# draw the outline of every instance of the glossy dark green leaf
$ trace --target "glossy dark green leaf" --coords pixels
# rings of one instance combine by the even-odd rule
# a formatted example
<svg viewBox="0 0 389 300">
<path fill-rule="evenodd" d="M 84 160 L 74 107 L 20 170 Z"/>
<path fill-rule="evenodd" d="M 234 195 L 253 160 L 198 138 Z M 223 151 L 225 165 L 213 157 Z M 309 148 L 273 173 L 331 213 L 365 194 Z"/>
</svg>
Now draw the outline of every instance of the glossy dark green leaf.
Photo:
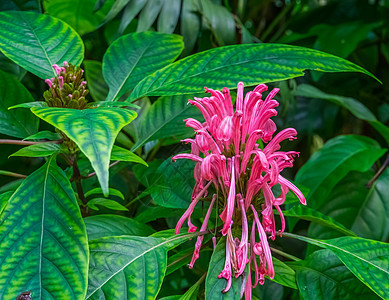
<svg viewBox="0 0 389 300">
<path fill-rule="evenodd" d="M 230 290 L 226 293 L 222 293 L 222 290 L 226 287 L 227 281 L 224 279 L 219 279 L 218 276 L 224 268 L 226 256 L 226 245 L 225 238 L 222 238 L 218 243 L 212 255 L 211 260 L 209 264 L 208 271 L 205 284 L 205 300 L 230 299 L 234 299 L 239 300 L 242 282 L 241 276 L 237 279 L 233 277 L 232 280 L 232 284 Z"/>
<path fill-rule="evenodd" d="M 174 61 L 179 55 L 183 48 L 182 36 L 151 32 L 142 32 L 140 33 L 133 33 L 120 37 L 111 44 L 104 56 L 103 61 L 103 75 L 109 87 L 109 93 L 106 99 L 113 101 L 118 99 L 124 94 L 134 88 L 137 83 L 148 75 L 165 66 Z"/>
<path fill-rule="evenodd" d="M 50 156 L 60 151 L 60 145 L 52 143 L 38 143 L 40 144 L 36 144 L 25 147 L 10 155 L 10 157 L 16 156 L 33 157 L 45 157 Z"/>
<path fill-rule="evenodd" d="M 185 96 L 166 97 L 162 97 L 152 104 L 152 105 L 143 117 L 142 117 L 138 126 L 138 135 L 137 140 L 132 149 L 134 151 L 149 141 L 159 139 L 176 137 L 177 140 L 194 134 L 193 129 L 186 127 L 183 120 L 191 117 L 200 120 L 204 119 L 198 109 L 188 104 L 188 97 L 184 95 Z"/>
<path fill-rule="evenodd" d="M 155 21 L 162 8 L 164 1 L 165 0 L 154 0 L 152 1 L 148 1 L 142 10 L 139 16 L 137 30 L 138 32 L 145 31 L 149 30 L 152 25 Z"/>
<path fill-rule="evenodd" d="M 102 23 L 104 24 L 108 22 L 117 16 L 118 14 L 131 0 L 118 0 L 114 2 L 111 8 L 108 13 L 104 19 Z"/>
<path fill-rule="evenodd" d="M 336 185 L 329 197 L 330 201 L 321 206 L 320 210 L 356 233 L 358 236 L 377 240 L 386 241 L 389 236 L 389 205 L 387 199 L 387 195 L 389 195 L 389 170 L 385 170 L 381 176 L 376 180 L 370 188 L 366 186 L 374 175 L 374 172 L 368 172 L 362 173 L 356 172 L 352 172 Z M 337 237 L 334 233 L 323 227 L 312 223 L 309 229 L 309 234 L 318 238 L 326 238 Z"/>
<path fill-rule="evenodd" d="M 54 17 L 58 18 L 62 20 L 71 26 L 81 35 L 91 32 L 97 29 L 104 19 L 106 15 L 112 6 L 114 2 L 113 0 L 109 0 L 105 2 L 101 9 L 95 12 L 94 11 L 95 4 L 96 0 L 85 0 L 81 1 L 75 0 L 52 0 L 48 1 L 44 1 L 44 8 L 46 13 Z"/>
<path fill-rule="evenodd" d="M 326 72 L 360 72 L 375 77 L 371 73 L 352 63 L 338 57 L 311 49 L 293 46 L 274 44 L 243 44 L 216 48 L 192 55 L 176 62 L 148 76 L 137 85 L 129 98 L 134 100 L 146 95 L 153 96 L 188 94 L 204 91 L 204 86 L 214 89 L 231 88 L 236 88 L 238 82 L 243 81 L 246 86 L 288 79 L 305 75 L 303 71 L 308 69 Z"/>
<path fill-rule="evenodd" d="M 274 270 L 275 270 L 275 275 L 273 281 L 274 281 L 284 286 L 289 287 L 295 289 L 297 289 L 295 274 L 295 272 L 293 269 L 283 262 L 279 260 L 274 257 L 272 257 Z"/>
<path fill-rule="evenodd" d="M 28 102 L 15 105 L 12 106 L 8 108 L 10 110 L 18 108 L 24 108 L 41 107 L 48 107 L 47 103 L 43 101 L 34 101 L 32 102 Z"/>
<path fill-rule="evenodd" d="M 95 198 L 93 199 L 92 199 L 87 202 L 87 206 L 91 209 L 96 210 L 100 210 L 99 206 L 113 210 L 124 211 L 128 211 L 128 209 L 126 207 L 119 203 L 113 200 L 102 198 Z"/>
<path fill-rule="evenodd" d="M 318 211 L 305 206 L 300 205 L 296 205 L 290 209 L 283 211 L 284 216 L 291 217 L 296 217 L 304 220 L 311 221 L 318 224 L 334 229 L 345 235 L 355 236 L 355 234 L 340 223 L 336 221 L 330 217 Z"/>
<path fill-rule="evenodd" d="M 104 237 L 113 236 L 129 235 L 134 236 L 146 236 L 150 235 L 154 233 L 153 229 L 147 225 L 136 221 L 132 219 L 118 215 L 105 214 L 103 215 L 97 215 L 85 218 L 84 219 L 89 240 L 92 240 Z"/>
<path fill-rule="evenodd" d="M 181 34 L 182 34 L 185 47 L 182 54 L 186 55 L 192 51 L 197 40 L 200 29 L 200 17 L 196 14 L 197 6 L 197 0 L 188 0 L 183 2 L 182 6 L 181 19 Z"/>
<path fill-rule="evenodd" d="M 304 97 L 321 99 L 330 101 L 339 105 L 345 108 L 351 112 L 354 116 L 360 119 L 364 120 L 368 122 L 384 137 L 389 145 L 389 128 L 377 120 L 373 113 L 365 106 L 363 104 L 352 98 L 344 97 L 325 93 L 314 87 L 306 84 L 302 84 L 297 87 L 295 94 L 297 96 L 302 96 Z"/>
<path fill-rule="evenodd" d="M 120 35 L 122 35 L 127 26 L 128 26 L 138 13 L 140 12 L 147 2 L 147 0 L 131 0 L 124 10 L 123 15 L 121 22 L 119 26 L 118 33 Z"/>
<path fill-rule="evenodd" d="M 205 273 L 197 282 L 188 289 L 182 297 L 180 297 L 180 300 L 196 300 L 198 297 L 199 290 L 202 283 L 205 278 L 205 274 L 206 275 Z"/>
<path fill-rule="evenodd" d="M 336 255 L 354 275 L 378 295 L 383 299 L 387 299 L 389 295 L 389 244 L 372 240 L 355 237 L 343 237 L 327 240 L 317 240 L 310 238 L 289 233 L 282 234 L 287 237 L 292 237 L 312 244 L 333 251 Z"/>
<path fill-rule="evenodd" d="M 16 104 L 20 104 L 34 100 L 33 98 L 26 88 L 12 76 L 0 70 L 0 90 L 2 91 L 0 94 L 0 133 L 15 137 L 22 138 L 26 137 L 37 132 L 39 124 L 39 120 L 27 110 L 20 109 L 16 110 L 8 110 L 9 107 Z"/>
<path fill-rule="evenodd" d="M 108 86 L 105 81 L 102 74 L 102 63 L 97 61 L 89 60 L 84 60 L 83 64 L 85 69 L 85 77 L 88 84 L 88 88 L 92 97 L 96 101 L 104 101 L 108 94 Z"/>
<path fill-rule="evenodd" d="M 163 0 L 163 5 L 160 13 L 158 19 L 158 24 L 157 22 L 159 32 L 168 33 L 173 33 L 178 21 L 178 18 L 180 14 L 181 10 L 181 0 L 165 0 L 164 2 Z"/>
<path fill-rule="evenodd" d="M 79 35 L 68 25 L 60 20 L 47 15 L 32 12 L 12 11 L 0 13 L 0 50 L 9 58 L 28 71 L 43 79 L 52 77 L 57 75 L 52 67 L 53 64 L 62 64 L 65 60 L 77 66 L 82 62 L 84 55 L 84 45 Z"/>
<path fill-rule="evenodd" d="M 117 135 L 122 128 L 136 118 L 136 113 L 129 110 L 117 108 L 100 108 L 80 110 L 61 108 L 53 108 L 51 107 L 45 108 L 33 107 L 32 112 L 39 117 L 63 132 L 72 140 L 74 141 L 83 153 L 90 161 L 96 173 L 103 191 L 105 195 L 108 195 L 108 185 L 109 163 L 113 144 Z"/>
<path fill-rule="evenodd" d="M 172 242 L 182 242 L 193 236 L 192 234 L 187 234 L 168 239 L 152 237 L 121 236 L 111 237 L 104 237 L 90 241 L 90 256 L 89 281 L 87 299 L 155 299 L 161 286 L 166 269 L 167 253 L 168 249 L 167 245 Z"/>
<path fill-rule="evenodd" d="M 4 192 L 0 194 L 0 216 L 7 205 L 8 203 L 8 201 L 14 192 L 12 191 L 7 191 L 9 192 Z"/>
<path fill-rule="evenodd" d="M 387 151 L 380 148 L 379 144 L 375 141 L 367 137 L 354 135 L 342 135 L 329 140 L 318 152 L 314 153 L 308 161 L 298 172 L 296 176 L 295 181 L 308 187 L 310 192 L 307 198 L 309 205 L 314 209 L 320 207 L 326 200 L 331 191 L 336 184 L 338 182 L 352 170 L 357 170 L 361 172 L 366 171 L 371 168 L 375 161 Z"/>
<path fill-rule="evenodd" d="M 41 0 L 9 0 L 5 1 L 1 1 L 0 4 L 0 11 L 13 10 L 30 11 L 34 11 L 41 12 L 40 1 Z"/>
<path fill-rule="evenodd" d="M 3 54 L 0 51 L 0 70 L 1 70 L 9 74 L 13 75 L 16 79 L 21 80 L 25 75 L 26 74 L 26 70 L 25 70 L 8 58 Z"/>
<path fill-rule="evenodd" d="M 111 158 L 111 160 L 127 161 L 128 162 L 139 163 L 144 165 L 147 167 L 148 165 L 143 159 L 132 152 L 128 150 L 118 146 L 114 145 L 112 149 Z"/>
<path fill-rule="evenodd" d="M 49 131 L 41 131 L 33 135 L 31 135 L 23 139 L 24 140 L 40 140 L 44 139 L 45 140 L 57 140 L 61 139 L 61 137 L 58 133 Z"/>
<path fill-rule="evenodd" d="M 84 299 L 87 285 L 88 256 L 88 249 L 86 231 L 74 193 L 68 180 L 64 173 L 56 164 L 55 160 L 52 156 L 46 164 L 29 176 L 16 191 L 9 200 L 7 205 L 0 217 L 1 221 L 0 232 L 0 261 L 3 261 L 0 265 L 0 294 L 2 299 L 15 299 L 22 291 L 31 291 L 32 299 Z"/>
<path fill-rule="evenodd" d="M 305 260 L 301 262 L 290 264 L 296 271 L 296 277 L 301 296 L 306 300 L 317 299 L 342 299 L 346 300 L 361 299 L 380 299 L 376 295 L 359 281 L 343 264 L 331 250 L 322 250 L 316 251 Z"/>
</svg>

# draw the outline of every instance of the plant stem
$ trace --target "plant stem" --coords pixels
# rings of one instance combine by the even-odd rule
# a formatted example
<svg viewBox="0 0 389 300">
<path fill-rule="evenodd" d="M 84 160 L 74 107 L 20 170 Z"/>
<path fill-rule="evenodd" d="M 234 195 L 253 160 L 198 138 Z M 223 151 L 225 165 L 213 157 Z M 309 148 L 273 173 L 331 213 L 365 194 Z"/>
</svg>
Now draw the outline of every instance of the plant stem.
<svg viewBox="0 0 389 300">
<path fill-rule="evenodd" d="M 73 161 L 73 179 L 76 185 L 77 193 L 79 198 L 82 202 L 83 206 L 85 207 L 85 211 L 81 210 L 83 212 L 83 216 L 85 216 L 87 214 L 87 210 L 86 205 L 87 205 L 87 201 L 84 194 L 83 189 L 81 182 L 81 176 L 80 171 L 77 164 L 77 160 L 76 156 L 74 156 Z"/>
<path fill-rule="evenodd" d="M 379 177 L 383 172 L 385 169 L 389 164 L 389 154 L 385 161 L 381 167 L 377 172 L 367 184 L 367 188 L 369 188 L 370 189 L 374 183 Z"/>
<path fill-rule="evenodd" d="M 9 176 L 17 178 L 21 178 L 23 179 L 27 177 L 27 176 L 22 174 L 11 172 L 1 172 L 0 170 L 0 175 L 2 175 Z"/>
<path fill-rule="evenodd" d="M 271 247 L 270 246 L 271 251 L 280 255 L 286 258 L 290 259 L 294 261 L 301 261 L 301 259 L 290 254 L 284 252 L 278 249 Z"/>
<path fill-rule="evenodd" d="M 18 140 L 4 139 L 0 139 L 0 144 L 6 144 L 23 145 L 32 145 L 44 143 L 52 143 L 59 144 L 63 142 L 63 140 L 47 141 L 38 142 L 28 141 Z"/>
</svg>

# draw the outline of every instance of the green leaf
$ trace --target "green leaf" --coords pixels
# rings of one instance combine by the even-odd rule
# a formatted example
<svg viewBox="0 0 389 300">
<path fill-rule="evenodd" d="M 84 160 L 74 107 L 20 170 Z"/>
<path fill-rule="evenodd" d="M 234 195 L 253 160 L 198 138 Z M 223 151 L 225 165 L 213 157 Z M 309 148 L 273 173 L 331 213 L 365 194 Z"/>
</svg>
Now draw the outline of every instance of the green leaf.
<svg viewBox="0 0 389 300">
<path fill-rule="evenodd" d="M 21 80 L 23 79 L 27 72 L 26 71 L 11 60 L 6 57 L 5 55 L 0 52 L 0 68 L 3 72 L 4 71 L 9 74 L 12 74 L 16 79 Z"/>
<path fill-rule="evenodd" d="M 115 160 L 131 162 L 138 163 L 145 165 L 147 167 L 148 165 L 143 159 L 132 152 L 128 150 L 115 145 L 114 144 L 111 155 L 111 160 Z"/>
<path fill-rule="evenodd" d="M 130 107 L 136 109 L 140 109 L 141 107 L 132 103 L 133 102 L 127 101 L 120 101 L 122 102 L 116 101 L 115 102 L 109 101 L 100 101 L 96 102 L 93 102 L 88 104 L 88 107 Z"/>
<path fill-rule="evenodd" d="M 103 60 L 103 76 L 109 87 L 109 93 L 106 100 L 114 101 L 120 98 L 120 97 L 134 88 L 138 82 L 155 71 L 167 65 L 175 60 L 179 55 L 183 48 L 182 36 L 151 32 L 141 32 L 128 34 L 119 38 L 112 43 L 105 54 Z"/>
<path fill-rule="evenodd" d="M 37 132 L 39 124 L 39 120 L 28 111 L 24 110 L 9 111 L 7 107 L 17 104 L 24 104 L 25 101 L 33 101 L 34 99 L 25 87 L 14 77 L 0 70 L 0 90 L 2 91 L 0 94 L 0 133 L 15 137 L 21 138 L 26 137 Z"/>
<path fill-rule="evenodd" d="M 79 208 L 69 181 L 62 170 L 56 164 L 55 160 L 52 156 L 46 164 L 29 176 L 9 199 L 8 204 L 1 215 L 0 238 L 1 243 L 0 250 L 0 271 L 2 275 L 0 281 L 0 294 L 2 299 L 15 299 L 22 291 L 31 291 L 31 296 L 35 299 L 83 299 L 86 293 L 88 264 L 88 248 L 85 226 L 82 220 Z"/>
<path fill-rule="evenodd" d="M 46 0 L 43 2 L 44 6 L 45 12 L 50 15 L 58 18 L 62 20 L 68 24 L 73 28 L 81 35 L 91 32 L 97 29 L 105 17 L 114 2 L 113 0 L 106 1 L 102 8 L 94 13 L 94 9 L 96 0 L 85 0 L 81 1 L 75 0 Z"/>
<path fill-rule="evenodd" d="M 130 1 L 131 0 L 116 0 L 113 4 L 111 8 L 106 16 L 103 21 L 102 24 L 104 24 L 115 18 L 118 14 Z"/>
<path fill-rule="evenodd" d="M 80 37 L 69 25 L 57 19 L 47 15 L 32 12 L 10 11 L 10 12 L 0 12 L 0 50 L 9 58 L 27 70 L 41 78 L 50 78 L 57 75 L 52 67 L 53 64 L 62 64 L 63 61 L 67 61 L 75 65 L 79 65 L 82 61 L 84 56 L 84 46 Z M 63 3 L 69 1 L 59 1 Z"/>
<path fill-rule="evenodd" d="M 311 190 L 307 198 L 309 205 L 314 209 L 320 207 L 326 200 L 331 191 L 336 184 L 338 182 L 352 170 L 356 170 L 363 172 L 371 168 L 374 162 L 384 154 L 386 150 L 380 148 L 377 142 L 367 137 L 354 135 L 342 135 L 329 140 L 318 152 L 314 153 L 308 161 L 298 172 L 295 179 L 296 182 L 303 184 Z"/>
<path fill-rule="evenodd" d="M 1 1 L 0 4 L 0 11 L 13 10 L 34 11 L 41 12 L 40 4 L 40 0 L 8 0 L 6 1 Z"/>
<path fill-rule="evenodd" d="M 273 281 L 278 283 L 284 286 L 289 287 L 295 289 L 297 289 L 296 281 L 295 272 L 293 269 L 283 262 L 279 260 L 274 257 L 272 257 L 273 265 L 275 271 L 275 275 Z"/>
<path fill-rule="evenodd" d="M 200 18 L 195 12 L 197 9 L 197 0 L 188 0 L 183 2 L 182 6 L 181 19 L 181 34 L 182 34 L 185 47 L 183 51 L 183 55 L 188 55 L 192 50 L 197 40 L 200 29 Z"/>
<path fill-rule="evenodd" d="M 188 100 L 186 96 L 177 96 L 175 97 L 162 97 L 152 104 L 152 105 L 146 113 L 140 120 L 140 124 L 138 126 L 138 137 L 135 144 L 131 150 L 134 151 L 146 143 L 153 140 L 171 137 L 182 138 L 194 133 L 193 129 L 186 127 L 183 120 L 190 117 L 201 120 L 204 119 L 198 109 L 188 104 Z"/>
<path fill-rule="evenodd" d="M 34 102 L 29 102 L 23 103 L 9 107 L 8 110 L 11 110 L 17 108 L 24 108 L 41 107 L 48 107 L 48 104 L 46 102 L 42 101 L 32 101 Z"/>
<path fill-rule="evenodd" d="M 158 20 L 158 30 L 159 32 L 168 33 L 173 33 L 176 27 L 181 10 L 181 0 L 165 0 L 164 2 L 163 0 L 163 4 Z"/>
<path fill-rule="evenodd" d="M 83 153 L 90 161 L 96 173 L 105 196 L 108 195 L 109 164 L 112 146 L 117 135 L 122 128 L 136 118 L 136 113 L 129 110 L 117 108 L 100 108 L 80 110 L 61 108 L 41 108 L 35 107 L 31 109 L 34 114 L 63 132 L 72 140 L 74 141 Z"/>
<path fill-rule="evenodd" d="M 274 44 L 243 44 L 216 48 L 192 55 L 176 62 L 148 76 L 136 85 L 130 97 L 133 101 L 146 95 L 153 96 L 186 94 L 203 92 L 205 86 L 215 89 L 230 88 L 236 88 L 238 82 L 243 81 L 246 87 L 258 84 L 298 77 L 304 75 L 303 71 L 308 69 L 326 72 L 360 72 L 375 78 L 371 73 L 352 63 L 338 57 L 311 49 L 293 46 Z"/>
<path fill-rule="evenodd" d="M 182 297 L 180 297 L 180 300 L 196 300 L 198 297 L 198 293 L 201 285 L 205 278 L 205 274 L 206 275 L 205 273 L 197 282 L 188 289 Z"/>
<path fill-rule="evenodd" d="M 355 236 L 355 233 L 350 230 L 330 217 L 318 211 L 305 206 L 300 205 L 296 205 L 290 209 L 283 211 L 284 216 L 291 217 L 296 217 L 304 220 L 311 221 L 324 226 L 329 227 L 342 233 L 343 234 L 351 236 Z"/>
<path fill-rule="evenodd" d="M 324 250 L 316 251 L 305 260 L 298 263 L 289 263 L 296 271 L 296 277 L 301 296 L 306 300 L 317 299 L 341 299 L 345 300 L 364 299 L 377 299 L 378 297 L 373 293 L 356 278 L 343 264 L 331 250 Z"/>
<path fill-rule="evenodd" d="M 377 240 L 386 241 L 389 236 L 389 204 L 387 200 L 387 195 L 389 195 L 389 169 L 386 169 L 378 179 L 373 184 L 370 189 L 366 186 L 374 175 L 373 171 L 362 173 L 356 172 L 352 172 L 341 181 L 335 187 L 329 197 L 332 200 L 319 207 L 321 211 L 355 232 L 358 236 Z M 328 238 L 337 237 L 334 232 L 329 232 L 327 228 L 312 223 L 309 229 L 309 236 L 314 236 L 318 238 Z"/>
<path fill-rule="evenodd" d="M 124 31 L 131 22 L 135 17 L 140 12 L 147 2 L 147 0 L 132 0 L 126 7 L 124 10 L 120 25 L 119 24 L 118 35 L 122 35 Z"/>
<path fill-rule="evenodd" d="M 0 217 L 3 212 L 8 203 L 8 202 L 10 198 L 14 192 L 13 191 L 9 191 L 0 194 Z"/>
<path fill-rule="evenodd" d="M 61 137 L 58 133 L 54 132 L 46 131 L 41 131 L 37 133 L 29 136 L 23 139 L 24 140 L 39 140 L 43 139 L 52 140 L 57 140 L 61 139 Z"/>
<path fill-rule="evenodd" d="M 103 215 L 97 215 L 85 218 L 84 219 L 89 240 L 92 240 L 104 237 L 113 236 L 129 235 L 136 236 L 147 236 L 152 234 L 155 232 L 152 228 L 145 224 L 141 223 L 129 218 L 118 215 L 105 214 Z"/>
<path fill-rule="evenodd" d="M 377 120 L 373 113 L 365 106 L 363 104 L 352 98 L 344 97 L 325 93 L 314 87 L 306 84 L 302 84 L 297 87 L 295 93 L 294 91 L 295 96 L 299 96 L 308 97 L 326 100 L 330 101 L 345 108 L 351 112 L 354 116 L 360 119 L 364 120 L 368 122 L 384 137 L 389 145 L 389 128 Z"/>
<path fill-rule="evenodd" d="M 334 252 L 337 256 L 354 275 L 378 295 L 384 299 L 389 298 L 389 271 L 388 267 L 389 263 L 389 244 L 372 240 L 355 237 L 343 237 L 327 240 L 317 240 L 289 233 L 283 233 L 284 236 L 298 239 L 323 248 L 329 249 Z"/>
<path fill-rule="evenodd" d="M 209 264 L 208 271 L 205 284 L 205 300 L 230 299 L 234 299 L 239 300 L 242 281 L 241 276 L 237 278 L 232 277 L 232 284 L 230 290 L 226 293 L 222 293 L 222 290 L 226 287 L 227 281 L 224 279 L 219 279 L 218 276 L 224 268 L 226 256 L 226 245 L 225 238 L 222 238 L 218 243 L 211 257 L 211 260 Z"/>
<path fill-rule="evenodd" d="M 102 198 L 94 198 L 96 199 L 89 200 L 87 204 L 88 207 L 94 210 L 99 210 L 99 207 L 98 209 L 97 205 L 102 206 L 109 209 L 114 210 L 124 211 L 128 211 L 128 209 L 124 206 L 117 202 L 113 200 Z"/>
<path fill-rule="evenodd" d="M 89 282 L 87 295 L 86 299 L 155 299 L 161 286 L 166 269 L 167 255 L 167 244 L 177 240 L 184 241 L 193 236 L 193 234 L 187 234 L 168 239 L 149 237 L 122 236 L 112 237 L 105 237 L 93 240 L 89 243 L 90 253 Z"/>
<path fill-rule="evenodd" d="M 108 94 L 108 86 L 103 77 L 102 70 L 102 63 L 97 61 L 89 60 L 84 60 L 83 64 L 85 69 L 85 77 L 88 84 L 88 88 L 92 97 L 96 101 L 104 101 Z"/>
<path fill-rule="evenodd" d="M 137 32 L 145 31 L 149 30 L 152 25 L 155 21 L 162 8 L 164 1 L 162 0 L 155 0 L 153 1 L 147 1 L 147 2 L 140 14 L 138 20 Z"/>
<path fill-rule="evenodd" d="M 51 143 L 38 143 L 40 144 L 36 144 L 25 147 L 10 155 L 10 157 L 14 156 L 35 157 L 45 157 L 53 155 L 54 153 L 58 153 L 60 150 L 61 146 L 57 144 Z"/>
<path fill-rule="evenodd" d="M 102 189 L 98 187 L 99 188 L 95 188 L 85 193 L 85 197 L 89 197 L 90 195 L 103 194 Z M 122 193 L 118 190 L 111 188 L 109 188 L 109 194 L 112 196 L 116 196 L 124 200 L 124 197 Z"/>
</svg>

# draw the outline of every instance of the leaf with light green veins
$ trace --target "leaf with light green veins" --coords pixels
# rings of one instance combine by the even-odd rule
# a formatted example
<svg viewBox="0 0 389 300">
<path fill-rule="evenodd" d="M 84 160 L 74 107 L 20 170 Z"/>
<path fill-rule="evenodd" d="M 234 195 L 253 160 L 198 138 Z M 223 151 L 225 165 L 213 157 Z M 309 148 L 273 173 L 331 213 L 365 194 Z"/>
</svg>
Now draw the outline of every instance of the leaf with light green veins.
<svg viewBox="0 0 389 300">
<path fill-rule="evenodd" d="M 113 200 L 102 198 L 95 198 L 93 199 L 92 199 L 87 202 L 87 206 L 91 209 L 96 210 L 100 210 L 98 206 L 101 206 L 112 210 L 127 211 L 129 210 L 126 207 L 119 203 Z"/>
<path fill-rule="evenodd" d="M 57 144 L 51 143 L 38 143 L 40 144 L 36 144 L 25 147 L 10 155 L 10 157 L 16 156 L 33 157 L 45 157 L 50 156 L 60 151 L 61 146 Z"/>
<path fill-rule="evenodd" d="M 317 152 L 312 155 L 308 161 L 298 172 L 295 179 L 296 183 L 302 184 L 310 189 L 307 199 L 310 207 L 314 209 L 320 207 L 326 200 L 331 191 L 338 182 L 352 170 L 357 170 L 361 172 L 369 170 L 377 159 L 379 159 L 387 150 L 381 149 L 378 143 L 374 140 L 365 136 L 349 135 L 341 135 L 326 142 L 324 146 Z"/>
<path fill-rule="evenodd" d="M 389 299 L 389 244 L 372 240 L 355 237 L 343 237 L 326 240 L 318 240 L 289 233 L 283 233 L 283 236 L 298 239 L 320 247 L 328 249 L 334 252 L 337 256 L 354 275 L 378 295 L 384 299 Z"/>
<path fill-rule="evenodd" d="M 62 64 L 64 60 L 78 66 L 82 61 L 84 56 L 84 45 L 79 35 L 68 25 L 60 20 L 50 16 L 33 12 L 14 11 L 0 12 L 0 49 L 6 56 L 25 69 L 43 79 L 50 78 L 57 75 L 52 66 L 54 64 Z"/>
<path fill-rule="evenodd" d="M 354 116 L 358 118 L 366 121 L 370 123 L 385 139 L 389 145 L 389 128 L 377 120 L 373 113 L 365 106 L 363 104 L 352 98 L 335 95 L 328 94 L 321 91 L 313 86 L 306 84 L 299 85 L 294 93 L 295 96 L 300 96 L 304 97 L 321 99 L 330 101 L 345 108 L 351 112 Z"/>
<path fill-rule="evenodd" d="M 145 224 L 139 222 L 133 219 L 118 215 L 106 214 L 102 215 L 97 215 L 84 218 L 85 223 L 88 237 L 88 240 L 92 240 L 104 237 L 113 236 L 129 235 L 134 236 L 149 236 L 155 232 L 151 227 Z"/>
<path fill-rule="evenodd" d="M 297 289 L 295 274 L 295 272 L 293 269 L 283 262 L 274 257 L 272 257 L 273 265 L 275 271 L 275 275 L 273 281 L 278 283 L 284 286 L 289 287 L 295 289 Z"/>
<path fill-rule="evenodd" d="M 208 271 L 205 284 L 205 300 L 217 300 L 221 299 L 225 300 L 230 299 L 239 300 L 242 282 L 242 276 L 235 278 L 232 275 L 232 283 L 231 287 L 227 293 L 222 293 L 222 290 L 226 288 L 227 280 L 218 278 L 219 275 L 224 268 L 226 256 L 226 244 L 224 236 L 218 243 L 211 257 L 211 260 L 209 264 Z"/>
<path fill-rule="evenodd" d="M 53 140 L 60 140 L 61 138 L 60 134 L 56 133 L 57 132 L 45 131 L 41 131 L 33 135 L 31 135 L 23 139 L 24 140 L 39 140 L 43 139 L 55 141 Z"/>
<path fill-rule="evenodd" d="M 143 159 L 132 152 L 124 148 L 114 145 L 112 151 L 111 156 L 111 160 L 125 161 L 130 162 L 139 163 L 144 165 L 147 167 L 148 165 Z"/>
<path fill-rule="evenodd" d="M 180 54 L 184 47 L 181 36 L 154 32 L 142 32 L 138 33 L 131 33 L 119 38 L 112 43 L 106 52 L 103 58 L 103 76 L 109 87 L 109 93 L 106 100 L 114 101 L 119 99 L 120 97 L 134 88 L 140 80 L 174 61 Z"/>
<path fill-rule="evenodd" d="M 25 179 L 9 200 L 7 205 L 0 217 L 1 222 L 0 231 L 0 283 L 0 299 L 15 299 L 21 292 L 30 291 L 33 299 L 84 299 L 86 293 L 88 264 L 89 257 L 86 231 L 74 193 L 70 183 L 62 170 L 56 165 L 55 158 L 51 156 L 46 164 Z"/>
<path fill-rule="evenodd" d="M 200 120 L 204 119 L 203 118 L 199 110 L 193 106 L 188 104 L 188 97 L 184 95 L 185 96 L 166 97 L 162 97 L 152 104 L 148 111 L 143 115 L 139 121 L 138 130 L 138 136 L 135 144 L 131 150 L 134 151 L 149 141 L 170 137 L 175 137 L 178 139 L 186 137 L 194 133 L 193 128 L 187 128 L 183 120 L 190 117 Z"/>
<path fill-rule="evenodd" d="M 105 196 L 108 196 L 109 165 L 112 147 L 116 137 L 122 128 L 136 118 L 136 112 L 119 108 L 100 108 L 80 110 L 61 108 L 52 108 L 54 107 L 43 108 L 35 107 L 31 109 L 34 114 L 63 132 L 72 140 L 75 142 L 82 152 L 90 161 L 95 171 L 100 183 L 102 189 Z"/>
<path fill-rule="evenodd" d="M 341 299 L 345 300 L 364 299 L 380 299 L 376 295 L 359 281 L 343 264 L 332 251 L 325 249 L 315 252 L 303 261 L 290 263 L 289 264 L 292 268 L 296 270 L 296 277 L 301 297 L 306 300 L 317 299 Z"/>
<path fill-rule="evenodd" d="M 189 56 L 163 68 L 148 76 L 138 83 L 129 98 L 133 100 L 146 96 L 156 96 L 186 94 L 203 92 L 205 86 L 220 90 L 224 87 L 235 89 L 239 81 L 243 81 L 246 86 L 252 86 L 257 84 L 283 80 L 303 76 L 305 70 L 313 70 L 325 72 L 358 72 L 366 74 L 376 79 L 370 72 L 344 59 L 312 49 L 294 46 L 275 44 L 246 44 L 221 47 L 212 49 Z"/>
<path fill-rule="evenodd" d="M 14 137 L 23 138 L 36 133 L 39 125 L 39 120 L 27 110 L 8 110 L 9 107 L 16 104 L 23 104 L 25 102 L 35 101 L 28 90 L 14 77 L 0 70 L 0 91 L 1 89 L 0 98 L 0 133 Z"/>
<path fill-rule="evenodd" d="M 89 242 L 90 256 L 89 279 L 88 290 L 86 299 L 155 299 L 159 291 L 166 271 L 168 243 L 179 241 L 183 242 L 194 236 L 192 234 L 186 234 L 169 239 L 150 237 L 125 236 L 105 237 L 93 240 Z"/>
</svg>

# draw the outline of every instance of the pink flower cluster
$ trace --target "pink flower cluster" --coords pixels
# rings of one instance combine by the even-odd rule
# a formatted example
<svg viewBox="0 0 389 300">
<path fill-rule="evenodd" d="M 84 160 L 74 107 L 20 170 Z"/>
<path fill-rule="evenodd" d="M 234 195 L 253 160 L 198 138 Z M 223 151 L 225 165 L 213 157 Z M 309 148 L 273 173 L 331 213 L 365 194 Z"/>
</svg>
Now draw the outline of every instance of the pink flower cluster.
<svg viewBox="0 0 389 300">
<path fill-rule="evenodd" d="M 186 220 L 189 227 L 189 232 L 194 232 L 198 229 L 191 223 L 191 215 L 199 200 L 208 196 L 208 190 L 213 182 L 213 196 L 200 231 L 206 230 L 209 218 L 217 200 L 223 209 L 219 216 L 223 223 L 221 234 L 226 237 L 226 255 L 225 266 L 218 277 L 227 279 L 227 285 L 223 292 L 227 292 L 231 288 L 232 277 L 247 276 L 242 291 L 247 299 L 251 299 L 251 291 L 258 283 L 263 284 L 265 275 L 271 278 L 275 276 L 267 234 L 274 241 L 276 233 L 273 207 L 278 211 L 281 221 L 281 235 L 285 228 L 285 220 L 280 207 L 284 202 L 287 192 L 291 190 L 296 194 L 302 204 L 306 204 L 304 196 L 296 186 L 280 175 L 284 168 L 292 167 L 295 155 L 300 154 L 294 151 L 284 152 L 280 151 L 280 142 L 286 139 L 292 140 L 296 138 L 297 132 L 292 128 L 284 129 L 273 137 L 277 127 L 270 118 L 277 115 L 278 102 L 273 98 L 280 89 L 273 89 L 263 101 L 262 94 L 268 87 L 262 83 L 243 96 L 244 84 L 240 82 L 237 88 L 236 108 L 235 112 L 229 89 L 225 88 L 221 91 L 204 88 L 212 96 L 203 98 L 195 98 L 188 103 L 196 106 L 204 116 L 205 122 L 203 123 L 191 118 L 184 120 L 187 126 L 193 128 L 196 134 L 195 139 L 185 139 L 184 142 L 191 144 L 191 154 L 177 154 L 173 159 L 189 159 L 197 162 L 194 170 L 195 184 L 190 205 L 178 222 L 175 231 L 177 235 Z M 198 236 L 190 266 L 191 269 L 198 256 L 204 236 Z M 281 186 L 281 194 L 275 198 L 271 188 L 277 184 Z M 251 276 L 251 267 L 255 270 L 253 283 Z M 240 237 L 233 236 L 233 232 L 242 232 Z M 261 149 L 259 144 L 260 140 L 267 145 Z M 243 273 L 248 264 L 248 274 Z M 251 232 L 249 232 L 249 222 L 251 222 Z M 255 258 L 259 257 L 259 266 Z"/>
</svg>

